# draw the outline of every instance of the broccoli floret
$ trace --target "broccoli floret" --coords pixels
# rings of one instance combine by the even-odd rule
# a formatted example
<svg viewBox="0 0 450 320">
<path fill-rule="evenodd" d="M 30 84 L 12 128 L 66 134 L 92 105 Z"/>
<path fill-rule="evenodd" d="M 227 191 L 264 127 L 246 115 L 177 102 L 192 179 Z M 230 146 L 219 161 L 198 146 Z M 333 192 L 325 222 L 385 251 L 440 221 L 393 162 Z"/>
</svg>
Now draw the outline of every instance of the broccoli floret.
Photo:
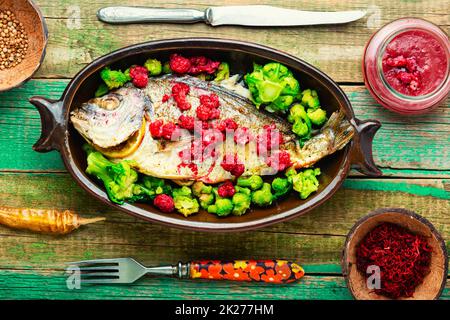
<svg viewBox="0 0 450 320">
<path fill-rule="evenodd" d="M 208 206 L 212 204 L 215 200 L 215 196 L 213 192 L 213 187 L 209 185 L 206 185 L 202 182 L 195 182 L 192 187 L 192 191 L 195 196 L 199 199 L 200 203 L 200 207 L 206 210 Z"/>
<path fill-rule="evenodd" d="M 315 110 L 311 109 L 308 109 L 307 114 L 308 117 L 312 123 L 313 124 L 316 126 L 320 126 L 324 124 L 326 122 L 327 118 L 326 111 L 319 107 Z"/>
<path fill-rule="evenodd" d="M 273 200 L 274 200 L 274 197 L 271 191 L 271 185 L 268 183 L 264 183 L 261 189 L 256 191 L 252 193 L 252 203 L 255 203 L 254 204 L 262 207 L 271 205 Z"/>
<path fill-rule="evenodd" d="M 215 82 L 219 82 L 229 78 L 230 74 L 229 67 L 228 63 L 224 62 L 222 62 L 219 66 L 216 72 L 215 78 L 214 80 Z"/>
<path fill-rule="evenodd" d="M 126 200 L 129 202 L 151 202 L 156 196 L 157 195 L 155 191 L 147 188 L 142 185 L 138 183 L 133 185 L 133 196 L 129 199 Z"/>
<path fill-rule="evenodd" d="M 175 207 L 179 213 L 183 214 L 186 217 L 193 214 L 198 212 L 199 210 L 199 205 L 198 200 L 187 196 L 174 196 L 173 198 Z"/>
<path fill-rule="evenodd" d="M 237 185 L 233 188 L 235 188 L 236 193 L 242 193 L 248 195 L 250 195 L 251 194 L 251 190 L 249 188 L 241 187 Z"/>
<path fill-rule="evenodd" d="M 215 197 L 213 193 L 208 194 L 204 193 L 206 194 L 201 194 L 198 198 L 200 202 L 200 207 L 203 209 L 207 210 L 208 206 L 209 206 L 214 203 Z"/>
<path fill-rule="evenodd" d="M 311 134 L 312 126 L 311 122 L 304 108 L 301 104 L 295 104 L 290 110 L 288 118 L 289 122 L 293 123 L 292 130 L 295 134 L 301 138 L 305 139 L 309 139 Z"/>
<path fill-rule="evenodd" d="M 277 199 L 281 198 L 292 190 L 292 184 L 289 180 L 288 178 L 284 178 L 276 177 L 272 182 L 272 188 L 274 192 L 274 197 Z"/>
<path fill-rule="evenodd" d="M 315 90 L 307 89 L 302 92 L 302 98 L 301 103 L 305 106 L 314 110 L 318 108 L 320 105 L 320 104 L 317 92 Z"/>
<path fill-rule="evenodd" d="M 186 186 L 182 186 L 181 188 L 177 188 L 173 189 L 172 194 L 174 202 L 175 208 L 182 214 L 186 217 L 195 213 L 199 212 L 199 203 L 197 199 L 193 198 L 192 189 Z"/>
<path fill-rule="evenodd" d="M 157 76 L 161 74 L 162 72 L 162 65 L 160 61 L 156 59 L 149 59 L 144 63 L 144 67 L 146 67 L 148 71 L 150 76 Z"/>
<path fill-rule="evenodd" d="M 109 91 L 108 86 L 104 83 L 102 83 L 98 88 L 95 93 L 95 97 L 100 97 L 108 93 Z"/>
<path fill-rule="evenodd" d="M 259 176 L 253 175 L 255 176 L 247 177 L 248 178 L 243 177 L 239 177 L 237 181 L 237 186 L 244 187 L 251 189 L 253 191 L 260 189 L 263 185 L 263 179 Z"/>
<path fill-rule="evenodd" d="M 84 148 L 88 154 L 87 161 L 88 166 L 85 172 L 96 177 L 103 182 L 109 198 L 113 202 L 119 204 L 123 204 L 125 200 L 132 199 L 134 194 L 133 193 L 134 185 L 138 178 L 137 172 L 131 168 L 129 161 L 122 161 L 118 163 L 114 163 L 105 158 L 101 153 L 94 150 L 89 146 Z"/>
<path fill-rule="evenodd" d="M 198 197 L 202 195 L 200 194 L 211 194 L 212 192 L 213 187 L 210 185 L 206 185 L 202 182 L 198 181 L 199 182 L 195 182 L 192 186 L 192 191 L 194 195 Z"/>
<path fill-rule="evenodd" d="M 208 206 L 207 210 L 209 213 L 213 213 L 220 217 L 227 216 L 233 211 L 233 204 L 231 200 L 227 198 L 218 198 L 214 204 Z"/>
<path fill-rule="evenodd" d="M 162 73 L 164 74 L 168 74 L 172 73 L 172 71 L 170 67 L 170 63 L 169 62 L 165 62 L 162 67 Z"/>
<path fill-rule="evenodd" d="M 187 186 L 183 186 L 180 188 L 175 188 L 173 191 L 173 198 L 179 197 L 183 196 L 192 197 L 192 189 Z"/>
<path fill-rule="evenodd" d="M 235 215 L 240 216 L 246 213 L 246 211 L 250 208 L 251 202 L 251 196 L 247 194 L 241 193 L 238 192 L 233 195 L 232 200 L 233 206 L 232 214 Z"/>
<path fill-rule="evenodd" d="M 300 91 L 300 87 L 298 82 L 294 77 L 291 71 L 283 65 L 279 63 L 272 62 L 262 66 L 255 63 L 253 72 L 245 75 L 244 79 L 252 96 L 252 100 L 258 108 L 262 104 L 266 104 L 266 110 L 273 112 L 285 113 L 296 99 Z"/>
<path fill-rule="evenodd" d="M 110 90 L 121 87 L 130 80 L 129 76 L 119 70 L 112 70 L 108 67 L 105 67 L 105 68 L 101 70 L 100 75 L 103 81 L 104 81 L 108 88 Z"/>
<path fill-rule="evenodd" d="M 314 169 L 308 169 L 304 171 L 291 176 L 294 190 L 298 192 L 301 199 L 306 199 L 312 193 L 317 191 L 319 186 L 319 182 L 316 176 L 320 175 L 320 168 Z"/>
<path fill-rule="evenodd" d="M 160 178 L 149 176 L 143 176 L 142 181 L 143 186 L 150 190 L 154 191 L 155 195 L 155 196 L 159 194 L 164 194 L 171 195 L 172 191 L 172 187 L 168 184 L 167 184 L 165 180 Z"/>
</svg>

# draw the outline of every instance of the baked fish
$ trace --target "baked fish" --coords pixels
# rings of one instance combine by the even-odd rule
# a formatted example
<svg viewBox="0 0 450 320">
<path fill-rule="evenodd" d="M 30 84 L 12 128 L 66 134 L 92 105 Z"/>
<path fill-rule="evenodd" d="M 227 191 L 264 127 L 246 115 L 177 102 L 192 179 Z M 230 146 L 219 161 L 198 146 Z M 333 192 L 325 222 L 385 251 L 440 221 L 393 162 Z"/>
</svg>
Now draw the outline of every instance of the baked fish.
<svg viewBox="0 0 450 320">
<path fill-rule="evenodd" d="M 284 119 L 264 111 L 257 110 L 251 101 L 224 88 L 217 84 L 189 76 L 178 77 L 170 75 L 157 78 L 150 78 L 147 88 L 137 89 L 131 86 L 119 89 L 100 98 L 93 99 L 71 114 L 71 120 L 77 130 L 91 145 L 103 148 L 107 145 L 116 146 L 126 142 L 131 135 L 139 130 L 144 122 L 144 113 L 149 123 L 159 120 L 177 123 L 181 115 L 196 117 L 196 109 L 200 104 L 200 96 L 214 94 L 218 95 L 220 115 L 218 119 L 209 121 L 211 129 L 201 128 L 197 131 L 179 130 L 176 138 L 171 140 L 153 138 L 148 125 L 140 145 L 133 152 L 118 160 L 131 160 L 135 169 L 144 174 L 172 180 L 180 183 L 184 181 L 202 181 L 206 183 L 217 183 L 233 178 L 233 175 L 222 166 L 225 159 L 229 161 L 230 153 L 234 157 L 231 161 L 244 165 L 243 176 L 254 175 L 274 175 L 277 171 L 267 158 L 276 152 L 289 153 L 291 165 L 297 168 L 308 168 L 324 157 L 342 149 L 351 139 L 355 130 L 341 111 L 333 113 L 325 125 L 309 140 L 301 146 L 291 129 L 292 125 Z M 232 119 L 239 128 L 243 128 L 250 139 L 248 143 L 236 143 L 228 130 L 226 136 L 215 128 L 214 124 L 225 119 Z M 177 83 L 184 83 L 190 87 L 186 100 L 192 107 L 188 110 L 182 111 L 171 96 L 173 86 Z M 268 151 L 261 152 L 258 137 L 267 133 L 268 129 L 282 137 L 279 145 L 270 147 Z M 101 113 L 107 103 L 113 97 L 123 104 L 113 112 Z M 204 145 L 205 136 L 215 142 L 204 148 L 200 147 L 195 152 L 195 146 Z M 100 123 L 101 128 L 93 128 Z M 108 144 L 108 138 L 114 140 Z M 82 126 L 80 118 L 84 121 Z"/>
</svg>

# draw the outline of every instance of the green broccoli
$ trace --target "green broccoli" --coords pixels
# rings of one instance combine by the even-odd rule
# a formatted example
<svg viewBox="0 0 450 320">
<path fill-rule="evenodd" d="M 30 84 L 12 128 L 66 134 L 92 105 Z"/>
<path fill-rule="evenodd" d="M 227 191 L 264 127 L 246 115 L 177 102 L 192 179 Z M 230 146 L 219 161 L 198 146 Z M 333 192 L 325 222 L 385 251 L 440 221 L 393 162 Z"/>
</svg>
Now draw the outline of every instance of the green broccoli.
<svg viewBox="0 0 450 320">
<path fill-rule="evenodd" d="M 248 188 L 242 187 L 237 185 L 233 188 L 235 188 L 236 193 L 242 193 L 248 195 L 252 194 L 251 193 L 251 190 Z"/>
<path fill-rule="evenodd" d="M 327 118 L 327 116 L 326 111 L 319 107 L 315 110 L 311 109 L 311 108 L 307 110 L 307 115 L 311 122 L 313 124 L 316 126 L 320 126 L 324 124 L 326 122 Z"/>
<path fill-rule="evenodd" d="M 105 158 L 100 152 L 96 152 L 92 147 L 86 145 L 82 148 L 88 153 L 87 162 L 87 166 L 86 173 L 87 173 L 96 177 L 103 182 L 104 185 L 109 198 L 113 203 L 122 204 L 128 199 L 132 199 L 134 195 L 133 192 L 135 182 L 138 180 L 138 175 L 136 171 L 131 168 L 129 161 L 122 161 L 118 163 L 114 163 Z"/>
<path fill-rule="evenodd" d="M 112 70 L 108 67 L 106 67 L 100 71 L 100 76 L 107 86 L 109 90 L 122 87 L 126 83 L 130 80 L 129 76 L 119 70 Z"/>
<path fill-rule="evenodd" d="M 187 186 L 183 186 L 180 188 L 175 188 L 172 193 L 173 197 L 174 198 L 184 196 L 193 198 L 192 197 L 192 189 Z"/>
<path fill-rule="evenodd" d="M 320 104 L 317 92 L 315 90 L 307 89 L 302 92 L 302 98 L 301 103 L 305 106 L 314 110 L 318 108 L 320 105 Z"/>
<path fill-rule="evenodd" d="M 300 91 L 300 87 L 298 82 L 294 77 L 291 71 L 285 66 L 279 63 L 272 62 L 263 66 L 256 64 L 254 64 L 253 72 L 245 75 L 244 80 L 248 87 L 255 105 L 259 108 L 262 104 L 266 105 L 266 111 L 284 113 L 289 109 L 289 107 L 296 99 Z"/>
<path fill-rule="evenodd" d="M 278 199 L 289 193 L 292 189 L 292 183 L 288 180 L 290 179 L 286 178 L 276 177 L 272 182 L 272 189 L 274 192 L 274 199 Z"/>
<path fill-rule="evenodd" d="M 182 188 L 177 188 L 173 189 L 172 194 L 174 202 L 175 207 L 179 213 L 183 214 L 186 217 L 195 213 L 199 212 L 199 204 L 197 200 L 193 196 L 191 188 L 185 186 L 180 187 Z"/>
<path fill-rule="evenodd" d="M 142 181 L 143 186 L 148 189 L 154 191 L 155 195 L 164 194 L 171 195 L 172 191 L 172 187 L 168 184 L 167 184 L 165 180 L 160 178 L 149 176 L 143 176 Z"/>
<path fill-rule="evenodd" d="M 162 73 L 164 74 L 168 74 L 172 73 L 172 71 L 170 67 L 170 63 L 169 62 L 165 62 L 162 67 Z"/>
<path fill-rule="evenodd" d="M 175 207 L 179 213 L 183 214 L 186 217 L 193 214 L 198 212 L 199 210 L 199 204 L 197 200 L 197 199 L 185 196 L 178 196 L 173 198 Z"/>
<path fill-rule="evenodd" d="M 126 201 L 130 202 L 151 202 L 156 196 L 157 195 L 155 191 L 147 188 L 139 183 L 135 183 L 133 187 L 133 196 Z"/>
<path fill-rule="evenodd" d="M 312 193 L 317 191 L 319 186 L 319 182 L 317 176 L 321 173 L 319 168 L 314 169 L 307 169 L 304 171 L 291 176 L 294 190 L 298 192 L 301 199 L 306 199 Z"/>
<path fill-rule="evenodd" d="M 100 97 L 108 93 L 109 91 L 108 86 L 104 83 L 102 83 L 97 89 L 95 93 L 95 97 Z"/>
<path fill-rule="evenodd" d="M 193 183 L 192 190 L 193 194 L 199 199 L 200 203 L 200 207 L 206 210 L 208 206 L 212 204 L 215 200 L 215 196 L 213 192 L 213 187 L 210 185 L 206 185 L 202 182 L 197 182 Z"/>
<path fill-rule="evenodd" d="M 156 59 L 149 59 L 144 63 L 144 67 L 146 67 L 148 71 L 150 76 L 157 76 L 161 74 L 162 72 L 162 65 L 160 61 Z"/>
<path fill-rule="evenodd" d="M 271 185 L 268 183 L 264 183 L 261 189 L 253 192 L 252 195 L 252 203 L 253 203 L 261 207 L 267 206 L 271 205 L 273 200 L 274 200 L 274 197 L 271 191 Z"/>
<path fill-rule="evenodd" d="M 250 189 L 253 191 L 260 189 L 263 185 L 263 179 L 259 176 L 254 175 L 246 178 L 244 177 L 239 177 L 237 181 L 237 186 L 241 187 L 245 187 Z"/>
<path fill-rule="evenodd" d="M 246 213 L 246 211 L 250 208 L 251 202 L 251 196 L 247 194 L 238 192 L 233 195 L 232 200 L 233 206 L 232 214 L 235 215 L 240 216 Z"/>
<path fill-rule="evenodd" d="M 309 139 L 311 134 L 312 126 L 311 122 L 304 108 L 301 104 L 295 104 L 290 110 L 288 118 L 289 122 L 293 123 L 292 130 L 295 134 L 301 138 L 305 139 Z"/>
<path fill-rule="evenodd" d="M 222 62 L 219 66 L 216 72 L 214 81 L 217 82 L 219 82 L 229 78 L 230 74 L 229 66 L 228 63 L 224 62 Z"/>
<path fill-rule="evenodd" d="M 207 209 L 208 213 L 213 213 L 220 217 L 227 216 L 233 211 L 233 204 L 231 200 L 227 198 L 217 198 L 214 204 L 208 206 Z"/>
</svg>

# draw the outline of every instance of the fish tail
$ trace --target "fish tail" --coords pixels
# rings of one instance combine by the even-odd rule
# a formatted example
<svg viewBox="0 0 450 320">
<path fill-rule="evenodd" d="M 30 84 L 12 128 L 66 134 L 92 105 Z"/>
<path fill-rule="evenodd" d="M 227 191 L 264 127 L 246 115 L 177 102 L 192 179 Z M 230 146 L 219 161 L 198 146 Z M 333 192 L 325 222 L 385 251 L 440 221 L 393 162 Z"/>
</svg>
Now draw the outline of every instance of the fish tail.
<svg viewBox="0 0 450 320">
<path fill-rule="evenodd" d="M 350 123 L 350 122 L 345 119 L 345 114 L 343 111 L 339 111 L 332 114 L 322 130 L 329 129 L 334 133 L 334 142 L 332 148 L 333 152 L 340 150 L 351 140 L 354 134 L 354 127 Z"/>
</svg>

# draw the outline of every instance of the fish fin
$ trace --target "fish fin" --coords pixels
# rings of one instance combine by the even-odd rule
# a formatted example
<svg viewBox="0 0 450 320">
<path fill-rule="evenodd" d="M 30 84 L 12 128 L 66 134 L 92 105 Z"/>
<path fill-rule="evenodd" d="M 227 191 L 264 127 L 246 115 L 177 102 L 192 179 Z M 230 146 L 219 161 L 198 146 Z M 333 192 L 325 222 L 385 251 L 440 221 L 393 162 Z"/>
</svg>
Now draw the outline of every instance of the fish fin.
<svg viewBox="0 0 450 320">
<path fill-rule="evenodd" d="M 354 134 L 355 130 L 348 120 L 345 119 L 345 114 L 342 110 L 338 112 L 334 112 L 323 128 L 324 129 L 331 129 L 334 133 L 335 137 L 334 142 L 332 147 L 333 151 L 341 150 L 352 138 Z"/>
</svg>

